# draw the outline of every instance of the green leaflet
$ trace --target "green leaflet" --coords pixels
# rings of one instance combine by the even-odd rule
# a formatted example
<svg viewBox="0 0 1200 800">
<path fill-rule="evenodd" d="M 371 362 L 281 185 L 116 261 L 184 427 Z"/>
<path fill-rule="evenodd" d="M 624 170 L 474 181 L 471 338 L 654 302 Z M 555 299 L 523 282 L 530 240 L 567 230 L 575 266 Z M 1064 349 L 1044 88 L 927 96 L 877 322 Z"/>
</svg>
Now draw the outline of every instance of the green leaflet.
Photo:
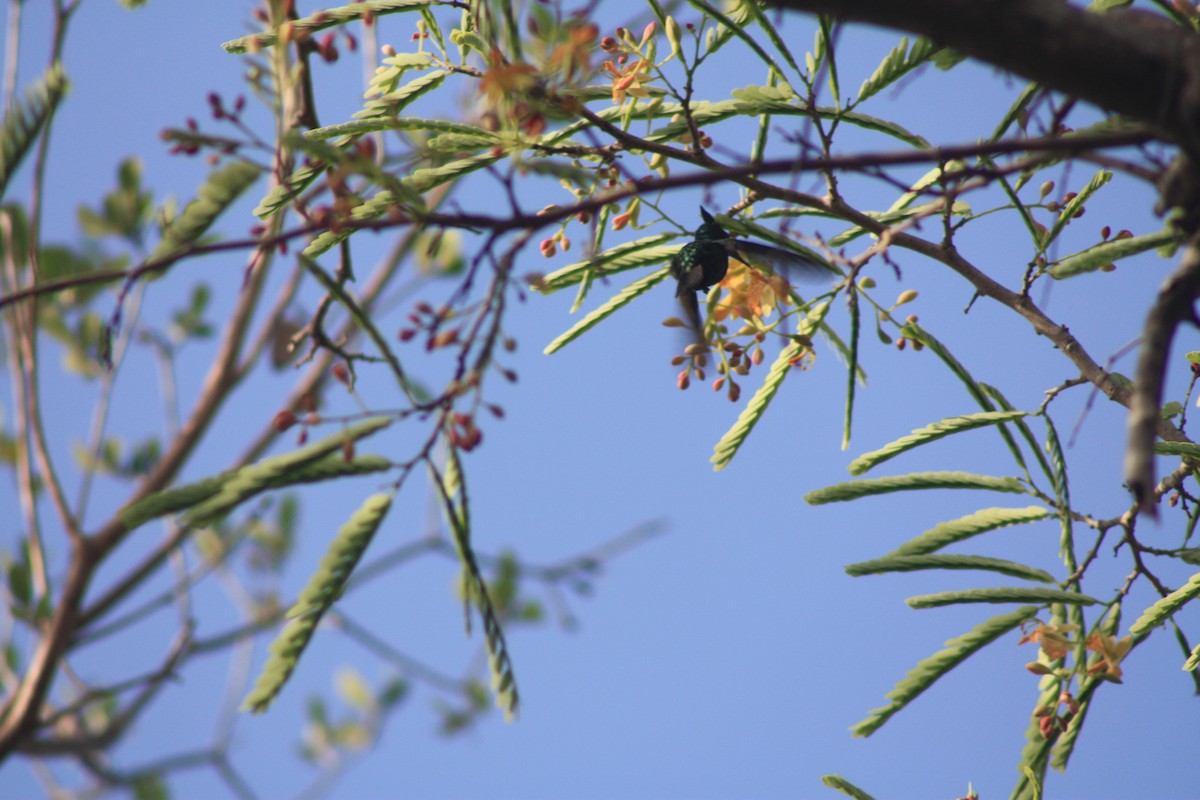
<svg viewBox="0 0 1200 800">
<path fill-rule="evenodd" d="M 687 0 L 691 5 L 700 10 L 703 14 L 720 22 L 726 31 L 737 37 L 766 64 L 787 84 L 787 79 L 783 70 L 765 50 L 750 36 L 745 32 L 744 27 L 745 18 L 738 20 L 733 20 L 703 0 Z M 754 16 L 753 12 L 748 12 L 747 16 Z M 774 31 L 767 26 L 768 33 Z M 794 94 L 794 89 L 788 84 L 789 88 Z M 788 52 L 788 59 L 794 64 Z M 761 11 L 758 16 L 761 20 Z"/>
<path fill-rule="evenodd" d="M 545 276 L 532 287 L 544 295 L 580 283 L 591 273 L 598 273 L 595 277 L 606 276 L 627 270 L 659 263 L 668 260 L 677 253 L 682 245 L 662 246 L 667 242 L 679 238 L 679 234 L 663 233 L 620 244 L 595 254 L 592 258 L 565 266 Z"/>
<path fill-rule="evenodd" d="M 941 48 L 926 38 L 919 36 L 909 49 L 907 37 L 902 37 L 899 44 L 888 53 L 874 73 L 864 81 L 860 88 L 856 104 L 861 102 L 883 90 L 926 62 Z"/>
<path fill-rule="evenodd" d="M 639 279 L 630 284 L 609 300 L 587 315 L 544 348 L 543 352 L 547 355 L 552 354 L 571 342 L 612 314 L 663 281 L 669 274 L 668 267 L 663 268 Z"/>
<path fill-rule="evenodd" d="M 822 48 L 825 52 L 824 65 L 828 72 L 828 82 L 831 94 L 837 104 L 841 105 L 840 85 L 836 55 L 833 48 L 828 46 L 828 42 L 833 41 L 836 35 L 834 31 L 835 23 L 831 15 L 827 14 L 818 15 L 818 27 L 821 37 L 827 44 Z M 816 80 L 816 74 L 812 78 Z"/>
<path fill-rule="evenodd" d="M 498 137 L 486 131 L 482 131 L 478 134 L 446 133 L 434 136 L 424 144 L 430 153 L 454 153 L 471 152 L 496 147 L 500 141 Z"/>
<path fill-rule="evenodd" d="M 1012 123 L 1018 119 L 1041 88 L 1038 84 L 1029 82 L 998 124 L 989 141 L 994 142 L 999 141 L 1007 132 Z"/>
<path fill-rule="evenodd" d="M 1059 554 L 1063 561 L 1068 574 L 1074 574 L 1078 568 L 1073 540 L 1073 524 L 1070 514 L 1071 505 L 1069 486 L 1065 456 L 1055 426 L 1048 416 L 1045 420 L 1047 432 L 1045 449 L 1049 456 L 1052 466 L 1051 479 L 1055 494 L 1055 506 L 1058 511 L 1060 526 L 1060 541 Z M 1082 626 L 1082 619 L 1074 619 L 1071 621 Z"/>
<path fill-rule="evenodd" d="M 849 362 L 846 379 L 847 383 L 846 398 L 843 415 L 843 433 L 841 446 L 844 451 L 849 446 L 852 430 L 854 403 L 856 395 L 856 381 L 859 369 L 859 348 L 861 341 L 861 312 L 858 289 L 856 287 L 847 294 L 850 320 L 849 345 L 847 356 Z"/>
<path fill-rule="evenodd" d="M 815 115 L 827 119 L 837 119 L 845 123 L 884 134 L 920 149 L 928 149 L 931 145 L 923 138 L 894 123 L 857 112 L 825 107 L 812 108 L 783 98 L 778 87 L 752 86 L 733 90 L 736 99 L 716 102 L 700 101 L 691 105 L 697 125 L 705 126 L 737 116 L 757 116 L 761 114 L 803 116 Z M 651 132 L 646 138 L 652 141 L 671 141 L 688 132 L 686 120 L 669 123 Z M 669 117 L 681 110 L 677 104 L 663 104 L 655 113 L 656 117 L 664 116 Z"/>
<path fill-rule="evenodd" d="M 1196 671 L 1197 667 L 1200 666 L 1200 644 L 1197 644 L 1192 650 L 1188 658 L 1185 662 L 1182 668 L 1185 671 Z"/>
<path fill-rule="evenodd" d="M 1019 411 L 989 411 L 944 419 L 940 421 L 913 431 L 910 435 L 898 439 L 879 449 L 862 455 L 852 461 L 849 467 L 850 474 L 859 475 L 888 460 L 902 453 L 946 436 L 1001 422 L 1009 421 L 1029 416 L 1031 412 Z"/>
<path fill-rule="evenodd" d="M 326 169 L 328 165 L 323 162 L 315 162 L 300 167 L 291 173 L 286 180 L 276 184 L 260 202 L 253 212 L 259 219 L 265 219 L 273 215 L 286 205 L 291 199 L 307 188 L 318 175 Z"/>
<path fill-rule="evenodd" d="M 394 116 L 397 110 L 388 102 L 379 100 L 399 90 L 396 100 L 403 100 L 414 91 L 420 93 L 422 88 L 430 88 L 425 86 L 427 76 L 420 77 L 411 82 L 408 89 L 400 89 L 400 81 L 409 70 L 418 69 L 428 69 L 434 66 L 433 57 L 427 53 L 399 53 L 384 58 L 376 68 L 364 93 L 364 108 L 354 114 L 355 118 L 379 116 Z M 446 70 L 436 70 L 433 74 L 442 73 L 443 78 Z"/>
<path fill-rule="evenodd" d="M 898 208 L 883 212 L 866 212 L 866 216 L 870 217 L 884 225 L 893 226 L 909 220 L 941 214 L 945 204 L 939 200 L 915 206 L 902 205 Z M 868 233 L 866 229 L 858 226 L 852 226 L 831 237 L 828 241 L 830 247 L 843 246 Z M 966 217 L 972 213 L 970 205 L 964 201 L 956 200 L 951 207 L 951 216 Z M 901 196 L 893 205 L 899 205 L 908 194 Z"/>
<path fill-rule="evenodd" d="M 220 487 L 211 497 L 193 506 L 184 521 L 187 525 L 206 525 L 215 522 L 245 500 L 262 491 L 292 484 L 300 473 L 300 468 L 342 449 L 346 444 L 368 436 L 392 423 L 391 417 L 380 416 L 365 420 L 342 431 L 289 453 L 264 459 L 234 471 L 225 478 Z"/>
<path fill-rule="evenodd" d="M 1054 480 L 1053 470 L 1044 455 L 1036 437 L 1025 419 L 1015 421 L 1014 425 L 1027 443 L 1032 454 L 1038 462 L 1047 478 Z M 1001 410 L 1008 411 L 1016 410 L 999 389 L 989 384 L 980 382 L 978 385 L 988 399 L 994 402 Z M 1016 447 L 1015 443 L 1011 451 L 1016 462 L 1028 476 L 1029 469 L 1020 449 Z M 1044 422 L 1049 419 L 1043 415 Z"/>
<path fill-rule="evenodd" d="M 349 121 L 321 127 L 304 133 L 303 138 L 310 141 L 322 141 L 336 138 L 332 145 L 342 151 L 360 136 L 378 131 L 429 131 L 467 134 L 488 134 L 485 130 L 474 126 L 446 121 L 417 118 L 398 118 L 383 116 Z M 275 213 L 311 184 L 314 179 L 331 165 L 327 160 L 318 160 L 313 163 L 304 165 L 294 170 L 288 178 L 273 187 L 252 213 L 261 218 L 267 218 Z"/>
<path fill-rule="evenodd" d="M 4 195 L 7 184 L 69 88 L 69 83 L 65 75 L 61 62 L 55 62 L 43 73 L 41 77 L 26 88 L 23 100 L 14 97 L 4 112 L 3 121 L 0 125 L 0 198 Z"/>
<path fill-rule="evenodd" d="M 338 532 L 328 548 L 317 570 L 311 577 L 288 613 L 289 622 L 269 647 L 269 656 L 252 688 L 241 705 L 241 709 L 259 713 L 265 712 L 293 672 L 301 654 L 308 644 L 321 618 L 340 596 L 346 582 L 384 518 L 392 502 L 392 495 L 381 493 L 368 497 Z"/>
<path fill-rule="evenodd" d="M 748 13 L 766 34 L 774 46 L 797 74 L 804 75 L 802 70 L 787 46 L 783 38 L 757 4 L 744 4 L 740 8 Z"/>
<path fill-rule="evenodd" d="M 919 340 L 937 356 L 965 386 L 970 394 L 984 411 L 994 411 L 995 407 L 984 385 L 976 381 L 961 362 L 935 337 L 915 322 L 907 322 L 902 329 L 905 336 Z M 1016 462 L 1024 467 L 1025 462 L 1020 450 L 1005 424 L 1000 424 L 995 428 L 1008 447 Z"/>
<path fill-rule="evenodd" d="M 365 96 L 364 107 L 355 113 L 352 121 L 323 127 L 306 132 L 302 139 L 315 142 L 337 137 L 332 146 L 339 151 L 347 150 L 362 134 L 383 130 L 429 130 L 482 131 L 473 126 L 419 119 L 401 120 L 396 118 L 411 102 L 437 88 L 450 73 L 446 70 L 435 70 L 416 78 L 401 87 L 396 85 L 407 70 L 432 63 L 428 54 L 398 54 L 388 58 L 378 67 Z M 316 158 L 298 168 L 285 180 L 273 187 L 254 212 L 260 219 L 271 216 L 311 184 L 316 177 L 339 161 L 338 155 Z"/>
<path fill-rule="evenodd" d="M 881 558 L 849 565 L 844 568 L 847 574 L 855 577 L 892 572 L 905 572 L 929 569 L 979 569 L 1044 583 L 1055 583 L 1054 577 L 1043 570 L 1012 561 L 981 556 L 965 555 L 926 554 L 901 556 L 891 555 Z"/>
<path fill-rule="evenodd" d="M 1107 241 L 1058 260 L 1049 270 L 1049 274 L 1055 279 L 1064 279 L 1088 272 L 1092 272 L 1126 257 L 1153 249 L 1171 246 L 1179 241 L 1181 235 L 1173 228 L 1165 228 L 1160 231 L 1144 235 Z"/>
<path fill-rule="evenodd" d="M 1200 459 L 1200 445 L 1187 442 L 1156 442 L 1154 448 L 1155 453 L 1161 455 L 1173 455 L 1197 459 Z"/>
<path fill-rule="evenodd" d="M 1140 617 L 1134 622 L 1130 629 L 1130 633 L 1136 637 L 1147 634 L 1154 628 L 1162 624 L 1177 611 L 1200 593 L 1200 572 L 1190 578 L 1188 582 L 1174 592 L 1160 599 L 1144 611 Z"/>
<path fill-rule="evenodd" d="M 950 591 L 907 598 L 906 603 L 913 609 L 923 609 L 968 603 L 1058 603 L 1084 605 L 1093 605 L 1100 602 L 1096 599 L 1080 593 L 1055 589 L 1035 587 L 998 587 Z"/>
<path fill-rule="evenodd" d="M 823 785 L 836 790 L 856 800 L 875 800 L 872 796 L 843 778 L 839 775 L 832 774 L 825 775 L 821 778 Z"/>
<path fill-rule="evenodd" d="M 471 528 L 468 498 L 462 472 L 462 466 L 456 449 L 450 448 L 447 458 L 447 467 L 443 475 L 430 463 L 429 468 L 443 504 L 443 512 L 452 531 L 454 541 L 462 566 L 465 586 L 464 609 L 469 635 L 470 629 L 470 604 L 473 600 L 482 618 L 493 691 L 497 704 L 505 713 L 506 721 L 512 721 L 519 709 L 519 697 L 513 666 L 502 627 L 470 541 Z"/>
<path fill-rule="evenodd" d="M 1026 606 L 1016 610 L 990 618 L 963 635 L 947 642 L 944 649 L 923 660 L 906 674 L 886 696 L 890 702 L 886 705 L 871 711 L 868 717 L 850 729 L 855 737 L 867 737 L 876 731 L 892 716 L 916 698 L 940 678 L 976 652 L 1037 614 L 1038 606 Z"/>
<path fill-rule="evenodd" d="M 897 476 L 844 482 L 813 491 L 804 496 L 804 500 L 812 505 L 850 501 L 861 497 L 878 495 L 898 491 L 942 488 L 947 489 L 981 489 L 1013 493 L 1025 493 L 1026 489 L 1018 478 L 980 475 L 971 473 L 948 471 L 934 471 Z"/>
<path fill-rule="evenodd" d="M 291 21 L 281 28 L 287 27 L 289 41 L 303 35 L 310 35 L 324 29 L 343 25 L 344 23 L 368 17 L 375 17 L 399 12 L 423 9 L 436 4 L 433 0 L 365 0 L 340 7 L 322 10 L 303 18 Z M 227 53 L 236 54 L 254 52 L 277 44 L 280 39 L 278 28 L 225 42 L 221 46 Z"/>
<path fill-rule="evenodd" d="M 418 169 L 408 176 L 397 181 L 396 189 L 417 198 L 431 189 L 494 163 L 500 157 L 489 154 L 479 154 L 445 164 L 438 167 Z M 403 201 L 394 191 L 384 190 L 354 208 L 350 215 L 353 222 L 359 223 L 382 217 Z M 302 253 L 307 257 L 314 258 L 335 246 L 350 235 L 354 229 L 352 225 L 337 231 L 327 231 L 314 238 Z"/>
<path fill-rule="evenodd" d="M 792 360 L 801 354 L 805 347 L 792 340 L 780 353 L 773 363 L 765 379 L 753 396 L 748 402 L 733 425 L 714 446 L 714 452 L 710 459 L 715 472 L 724 469 L 731 461 L 765 411 L 792 367 Z M 811 310 L 805 317 L 799 331 L 800 335 L 810 337 L 821 324 L 830 307 L 829 302 L 824 302 Z"/>
<path fill-rule="evenodd" d="M 438 69 L 416 78 L 403 85 L 366 102 L 363 108 L 351 115 L 355 119 L 397 115 L 410 103 L 440 86 L 447 76 L 451 74 L 448 70 Z"/>
<path fill-rule="evenodd" d="M 491 136 L 494 140 L 499 139 L 496 135 L 482 128 L 467 124 L 443 120 L 408 117 L 401 118 L 386 117 L 363 118 L 321 127 L 305 132 L 304 137 L 308 139 L 323 140 L 344 136 L 357 136 L 380 131 L 430 131 L 438 133 L 455 133 L 470 136 Z"/>
<path fill-rule="evenodd" d="M 197 195 L 167 227 L 158 243 L 148 256 L 147 261 L 151 262 L 169 259 L 176 256 L 199 239 L 230 204 L 256 181 L 260 173 L 257 167 L 242 161 L 232 161 L 210 173 L 205 182 L 198 190 Z"/>
<path fill-rule="evenodd" d="M 311 577 L 308 583 L 286 615 L 290 619 L 316 614 L 323 614 L 339 596 L 342 588 L 389 508 L 392 500 L 392 494 L 380 493 L 367 498 L 360 508 L 340 530 L 328 549 L 316 574 Z"/>
<path fill-rule="evenodd" d="M 155 518 L 190 508 L 214 495 L 228 479 L 229 474 L 223 473 L 183 486 L 158 492 L 143 498 L 120 510 L 117 515 L 128 530 L 133 530 Z"/>
<path fill-rule="evenodd" d="M 704 14 L 722 23 L 720 27 L 714 27 L 706 29 L 705 48 L 708 54 L 715 53 L 736 35 L 745 36 L 742 30 L 751 19 L 750 14 L 743 3 L 731 8 L 728 16 L 715 9 L 711 5 L 700 0 L 687 0 L 691 5 L 699 10 Z"/>
<path fill-rule="evenodd" d="M 980 510 L 951 521 L 940 523 L 891 552 L 888 556 L 902 556 L 925 555 L 985 532 L 1013 525 L 1039 521 L 1051 517 L 1053 512 L 1039 506 L 1030 506 L 1023 508 L 989 508 Z"/>
</svg>

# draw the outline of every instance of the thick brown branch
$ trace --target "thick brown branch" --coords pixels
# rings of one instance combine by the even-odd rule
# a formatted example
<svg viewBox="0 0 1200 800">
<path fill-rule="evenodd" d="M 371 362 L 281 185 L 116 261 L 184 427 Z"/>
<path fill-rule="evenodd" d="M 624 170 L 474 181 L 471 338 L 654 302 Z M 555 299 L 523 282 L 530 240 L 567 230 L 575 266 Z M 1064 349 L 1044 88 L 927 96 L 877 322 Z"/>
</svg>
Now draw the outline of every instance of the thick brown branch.
<svg viewBox="0 0 1200 800">
<path fill-rule="evenodd" d="M 1200 123 L 1200 37 L 1159 15 L 1138 11 L 1117 11 L 1098 15 L 1066 3 L 1041 0 L 777 0 L 770 0 L 771 5 L 794 10 L 832 15 L 843 20 L 869 23 L 919 34 L 985 62 L 1057 90 L 1150 125 L 1173 141 L 1193 148 Z"/>
<path fill-rule="evenodd" d="M 1200 234 L 1193 236 L 1184 250 L 1180 267 L 1162 286 L 1147 319 L 1135 379 L 1137 388 L 1128 423 L 1128 444 L 1125 468 L 1126 480 L 1142 511 L 1153 517 L 1156 513 L 1154 450 L 1155 433 L 1161 434 L 1162 421 L 1160 410 L 1171 341 L 1179 324 L 1196 320 L 1193 305 L 1200 292 Z M 1181 440 L 1181 437 L 1166 437 Z"/>
</svg>

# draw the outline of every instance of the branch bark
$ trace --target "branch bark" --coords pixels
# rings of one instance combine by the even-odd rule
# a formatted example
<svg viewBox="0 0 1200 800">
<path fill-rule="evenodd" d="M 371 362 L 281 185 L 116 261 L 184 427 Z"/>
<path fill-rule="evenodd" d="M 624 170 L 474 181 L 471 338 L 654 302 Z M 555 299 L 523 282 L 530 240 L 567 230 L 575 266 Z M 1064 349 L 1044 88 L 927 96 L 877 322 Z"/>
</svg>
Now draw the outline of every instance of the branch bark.
<svg viewBox="0 0 1200 800">
<path fill-rule="evenodd" d="M 1034 0 L 769 0 L 771 5 L 792 10 L 830 15 L 842 20 L 873 24 L 919 34 L 970 56 L 1051 88 L 1152 126 L 1166 138 L 1194 150 L 1200 125 L 1200 38 L 1165 17 L 1148 12 L 1119 10 L 1104 14 L 1092 13 L 1066 3 Z"/>
<path fill-rule="evenodd" d="M 910 0 L 901 4 L 887 0 L 770 0 L 777 7 L 831 15 L 842 20 L 875 24 L 916 33 L 1040 84 L 1142 122 L 1184 149 L 1171 168 L 1175 180 L 1164 186 L 1160 211 L 1182 206 L 1179 221 L 1191 238 L 1178 270 L 1166 281 L 1146 320 L 1131 406 L 1125 477 L 1141 511 L 1153 517 L 1160 490 L 1155 490 L 1154 435 L 1177 440 L 1182 437 L 1159 416 L 1171 342 L 1180 324 L 1197 321 L 1192 306 L 1200 292 L 1200 254 L 1195 231 L 1200 227 L 1200 192 L 1196 191 L 1200 146 L 1200 38 L 1189 28 L 1161 15 L 1131 9 L 1096 14 L 1065 3 L 1047 3 L 1040 0 Z"/>
</svg>

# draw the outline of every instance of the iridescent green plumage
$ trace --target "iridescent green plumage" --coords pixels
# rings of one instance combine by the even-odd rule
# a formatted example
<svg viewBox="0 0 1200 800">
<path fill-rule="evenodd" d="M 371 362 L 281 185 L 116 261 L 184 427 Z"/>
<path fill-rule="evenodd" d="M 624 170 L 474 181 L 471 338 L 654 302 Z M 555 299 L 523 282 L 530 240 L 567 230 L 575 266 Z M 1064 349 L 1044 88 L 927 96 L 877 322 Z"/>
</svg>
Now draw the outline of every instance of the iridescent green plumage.
<svg viewBox="0 0 1200 800">
<path fill-rule="evenodd" d="M 703 222 L 696 231 L 694 240 L 684 245 L 671 260 L 670 273 L 677 281 L 676 296 L 683 307 L 688 325 L 703 339 L 697 292 L 706 292 L 727 275 L 730 257 L 753 268 L 767 267 L 794 277 L 806 278 L 825 277 L 831 274 L 827 266 L 816 260 L 797 253 L 757 243 L 735 239 L 701 206 Z"/>
</svg>

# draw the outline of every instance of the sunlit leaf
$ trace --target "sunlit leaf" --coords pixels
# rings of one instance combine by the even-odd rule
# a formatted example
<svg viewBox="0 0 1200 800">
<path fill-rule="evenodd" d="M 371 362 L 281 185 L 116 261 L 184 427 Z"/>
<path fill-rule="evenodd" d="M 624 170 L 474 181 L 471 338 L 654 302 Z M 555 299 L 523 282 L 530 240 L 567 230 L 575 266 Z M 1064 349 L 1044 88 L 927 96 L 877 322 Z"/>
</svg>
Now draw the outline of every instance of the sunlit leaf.
<svg viewBox="0 0 1200 800">
<path fill-rule="evenodd" d="M 1051 517 L 1052 512 L 1040 506 L 1031 506 L 1023 508 L 994 507 L 980 510 L 951 521 L 940 523 L 894 550 L 889 556 L 909 556 L 930 554 L 953 544 L 986 532 L 1013 525 L 1031 523 Z"/>
<path fill-rule="evenodd" d="M 546 355 L 552 354 L 576 339 L 584 333 L 664 280 L 668 274 L 668 270 L 664 267 L 628 285 L 617 294 L 598 308 L 591 312 L 545 347 L 543 351 Z"/>
<path fill-rule="evenodd" d="M 875 451 L 861 455 L 852 462 L 849 467 L 851 474 L 859 475 L 899 454 L 950 435 L 1001 422 L 1010 421 L 1026 416 L 1032 412 L 1018 411 L 990 411 L 948 418 L 916 430 L 909 435 L 896 440 Z"/>
<path fill-rule="evenodd" d="M 1183 586 L 1159 600 L 1145 610 L 1130 628 L 1130 633 L 1136 637 L 1144 634 L 1167 621 L 1170 617 L 1200 593 L 1200 573 L 1196 573 Z"/>
<path fill-rule="evenodd" d="M 1055 583 L 1054 577 L 1043 570 L 1008 560 L 970 555 L 929 554 L 901 556 L 891 555 L 869 561 L 852 564 L 845 567 L 847 574 L 857 577 L 865 575 L 935 569 L 968 570 L 984 570 L 1045 583 Z"/>
<path fill-rule="evenodd" d="M 970 603 L 1057 603 L 1087 605 L 1093 605 L 1100 602 L 1096 599 L 1080 593 L 1039 587 L 998 587 L 951 591 L 907 598 L 906 603 L 913 609 L 923 609 Z"/>
<path fill-rule="evenodd" d="M 894 715 L 931 686 L 940 678 L 979 650 L 1017 627 L 1037 613 L 1037 606 L 1027 606 L 1011 612 L 990 618 L 963 635 L 947 642 L 944 649 L 923 660 L 906 675 L 886 697 L 890 702 L 886 705 L 871 711 L 870 716 L 850 729 L 855 737 L 865 737 L 871 735 Z"/>
<path fill-rule="evenodd" d="M 1026 488 L 1018 478 L 990 476 L 961 472 L 924 472 L 899 476 L 844 482 L 813 491 L 804 496 L 804 500 L 813 506 L 833 502 L 843 502 L 860 498 L 900 491 L 931 489 L 979 489 L 1012 493 L 1027 493 Z"/>
</svg>

